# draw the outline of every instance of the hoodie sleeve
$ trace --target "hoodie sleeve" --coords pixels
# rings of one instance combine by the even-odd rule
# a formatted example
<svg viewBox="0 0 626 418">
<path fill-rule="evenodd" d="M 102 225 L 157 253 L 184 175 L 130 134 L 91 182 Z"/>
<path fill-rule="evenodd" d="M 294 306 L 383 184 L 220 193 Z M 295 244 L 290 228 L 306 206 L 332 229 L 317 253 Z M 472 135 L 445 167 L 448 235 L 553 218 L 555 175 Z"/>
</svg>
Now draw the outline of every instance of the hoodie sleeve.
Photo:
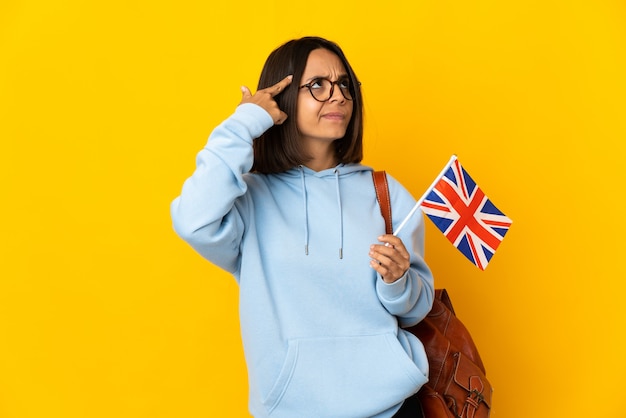
<svg viewBox="0 0 626 418">
<path fill-rule="evenodd" d="M 201 255 L 218 266 L 232 273 L 238 268 L 239 246 L 247 219 L 247 205 L 245 197 L 247 186 L 242 176 L 251 169 L 253 162 L 253 141 L 274 124 L 271 116 L 259 106 L 249 103 L 240 105 L 231 116 L 214 129 L 210 136 L 207 145 L 197 154 L 195 171 L 184 183 L 181 194 L 171 204 L 171 214 L 175 231 Z"/>
<path fill-rule="evenodd" d="M 424 259 L 424 243 L 425 231 L 424 218 L 418 210 L 407 223 L 398 236 L 403 242 L 411 258 L 409 268 L 403 277 L 393 283 L 385 283 L 380 276 L 376 283 L 377 294 L 381 302 L 389 312 L 398 317 L 400 326 L 405 327 L 414 325 L 423 319 L 431 309 L 434 297 L 434 280 L 431 272 Z M 392 220 L 394 231 L 413 207 L 416 202 L 407 190 L 391 177 L 388 176 L 391 204 L 393 212 Z"/>
</svg>

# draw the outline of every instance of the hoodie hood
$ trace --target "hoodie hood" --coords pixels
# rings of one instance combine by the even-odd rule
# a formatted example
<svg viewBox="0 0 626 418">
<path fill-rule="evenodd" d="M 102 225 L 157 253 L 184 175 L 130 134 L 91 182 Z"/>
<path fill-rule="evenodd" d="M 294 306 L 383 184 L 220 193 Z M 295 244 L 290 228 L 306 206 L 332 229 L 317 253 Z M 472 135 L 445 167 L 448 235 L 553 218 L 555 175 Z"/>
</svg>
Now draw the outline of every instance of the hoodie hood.
<svg viewBox="0 0 626 418">
<path fill-rule="evenodd" d="M 304 221 L 303 229 L 304 235 L 304 251 L 307 256 L 309 252 L 309 218 L 308 214 L 309 210 L 307 187 L 307 178 L 326 179 L 333 182 L 336 192 L 336 208 L 338 215 L 337 236 L 338 255 L 339 259 L 343 259 L 343 250 L 344 234 L 343 221 L 344 217 L 342 205 L 341 183 L 341 179 L 349 176 L 355 173 L 373 171 L 373 168 L 359 164 L 340 164 L 335 167 L 319 171 L 315 171 L 305 166 L 301 165 L 296 168 L 291 169 L 284 173 L 284 176 L 294 180 L 299 177 L 301 187 Z"/>
<path fill-rule="evenodd" d="M 304 172 L 307 176 L 311 176 L 320 178 L 327 177 L 335 177 L 335 172 L 339 172 L 339 177 L 343 177 L 356 172 L 373 171 L 371 167 L 360 164 L 340 164 L 335 167 L 319 171 L 315 171 L 303 165 L 288 170 L 280 174 L 290 177 L 300 177 L 300 173 Z"/>
</svg>

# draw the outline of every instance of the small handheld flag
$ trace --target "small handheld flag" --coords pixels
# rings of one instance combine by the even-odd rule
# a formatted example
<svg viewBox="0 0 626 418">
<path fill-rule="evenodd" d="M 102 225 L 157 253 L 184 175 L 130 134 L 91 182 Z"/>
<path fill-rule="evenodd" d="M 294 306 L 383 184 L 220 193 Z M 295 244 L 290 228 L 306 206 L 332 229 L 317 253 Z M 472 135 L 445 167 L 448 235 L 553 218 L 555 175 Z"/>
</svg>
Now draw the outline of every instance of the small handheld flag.
<svg viewBox="0 0 626 418">
<path fill-rule="evenodd" d="M 512 223 L 486 196 L 461 165 L 456 156 L 453 156 L 430 187 L 418 201 L 412 210 L 393 234 L 397 235 L 404 225 L 419 207 L 427 215 L 456 248 L 481 270 L 485 269 Z"/>
</svg>

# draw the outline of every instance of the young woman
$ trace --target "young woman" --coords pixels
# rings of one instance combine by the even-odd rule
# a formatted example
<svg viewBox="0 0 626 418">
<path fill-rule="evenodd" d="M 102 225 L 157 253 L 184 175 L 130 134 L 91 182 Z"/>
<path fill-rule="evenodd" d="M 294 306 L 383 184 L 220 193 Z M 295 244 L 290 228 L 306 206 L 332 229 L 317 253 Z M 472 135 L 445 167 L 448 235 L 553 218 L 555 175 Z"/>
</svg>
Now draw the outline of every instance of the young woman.
<svg viewBox="0 0 626 418">
<path fill-rule="evenodd" d="M 171 211 L 176 232 L 206 259 L 232 273 L 239 285 L 241 330 L 249 376 L 249 408 L 254 417 L 390 417 L 408 413 L 419 418 L 419 405 L 412 396 L 427 381 L 428 365 L 421 341 L 400 327 L 416 324 L 431 310 L 433 296 L 433 277 L 423 258 L 425 232 L 421 216 L 414 216 L 397 237 L 387 234 L 372 182 L 372 169 L 360 164 L 362 157 L 362 99 L 359 81 L 338 45 L 322 38 L 308 37 L 287 42 L 271 53 L 266 62 L 255 95 L 242 86 L 242 101 L 233 114 L 213 131 L 206 146 L 198 153 L 196 171 L 184 184 L 181 195 L 172 202 Z M 416 200 L 396 181 L 389 176 L 390 199 L 397 221 L 411 210 Z"/>
</svg>

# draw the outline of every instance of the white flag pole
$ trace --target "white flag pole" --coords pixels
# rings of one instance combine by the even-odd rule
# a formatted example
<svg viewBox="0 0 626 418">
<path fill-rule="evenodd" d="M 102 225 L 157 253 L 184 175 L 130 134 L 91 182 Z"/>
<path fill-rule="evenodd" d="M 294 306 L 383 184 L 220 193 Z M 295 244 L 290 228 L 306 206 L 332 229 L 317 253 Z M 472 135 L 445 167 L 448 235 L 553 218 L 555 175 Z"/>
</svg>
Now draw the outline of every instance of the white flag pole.
<svg viewBox="0 0 626 418">
<path fill-rule="evenodd" d="M 402 222 L 397 229 L 393 234 L 396 237 L 408 221 L 420 207 L 422 203 L 426 197 L 444 175 L 450 166 L 457 160 L 457 156 L 453 154 L 449 161 L 436 178 L 431 185 L 426 191 L 420 198 L 415 205 Z"/>
</svg>

